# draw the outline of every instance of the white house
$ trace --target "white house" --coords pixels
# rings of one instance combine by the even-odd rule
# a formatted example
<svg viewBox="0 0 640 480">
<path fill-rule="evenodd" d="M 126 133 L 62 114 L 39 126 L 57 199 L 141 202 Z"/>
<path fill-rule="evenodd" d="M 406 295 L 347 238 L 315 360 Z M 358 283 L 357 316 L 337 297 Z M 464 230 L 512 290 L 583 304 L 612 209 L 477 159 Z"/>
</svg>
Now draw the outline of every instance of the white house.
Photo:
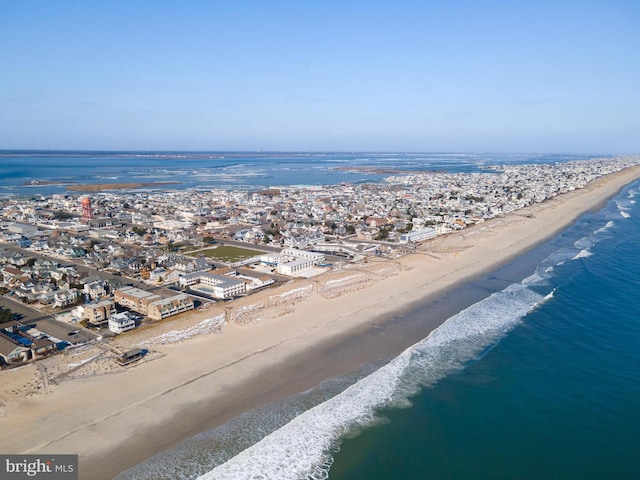
<svg viewBox="0 0 640 480">
<path fill-rule="evenodd" d="M 135 328 L 135 321 L 132 319 L 125 313 L 117 313 L 109 317 L 108 322 L 109 330 L 113 332 L 119 334 L 131 330 Z"/>
</svg>

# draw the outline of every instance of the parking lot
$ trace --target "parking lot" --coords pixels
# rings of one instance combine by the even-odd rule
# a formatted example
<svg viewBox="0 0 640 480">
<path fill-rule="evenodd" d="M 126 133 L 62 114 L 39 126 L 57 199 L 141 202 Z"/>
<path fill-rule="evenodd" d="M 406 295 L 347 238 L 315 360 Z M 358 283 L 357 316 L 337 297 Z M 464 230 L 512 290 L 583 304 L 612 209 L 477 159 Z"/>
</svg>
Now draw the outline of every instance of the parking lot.
<svg viewBox="0 0 640 480">
<path fill-rule="evenodd" d="M 70 344 L 83 344 L 93 340 L 98 337 L 95 334 L 88 330 L 80 327 L 61 322 L 50 317 L 37 321 L 36 328 L 51 337 L 54 337 L 67 342 Z"/>
<path fill-rule="evenodd" d="M 72 325 L 59 321 L 52 317 L 24 304 L 5 297 L 0 297 L 0 307 L 11 310 L 16 316 L 16 320 L 25 325 L 36 325 L 37 329 L 48 335 L 71 344 L 81 344 L 96 339 L 95 334 L 79 326 Z"/>
<path fill-rule="evenodd" d="M 46 319 L 51 319 L 52 317 L 39 311 L 36 309 L 18 301 L 2 296 L 0 299 L 0 308 L 11 310 L 16 315 L 15 318 L 22 323 L 34 323 Z"/>
</svg>

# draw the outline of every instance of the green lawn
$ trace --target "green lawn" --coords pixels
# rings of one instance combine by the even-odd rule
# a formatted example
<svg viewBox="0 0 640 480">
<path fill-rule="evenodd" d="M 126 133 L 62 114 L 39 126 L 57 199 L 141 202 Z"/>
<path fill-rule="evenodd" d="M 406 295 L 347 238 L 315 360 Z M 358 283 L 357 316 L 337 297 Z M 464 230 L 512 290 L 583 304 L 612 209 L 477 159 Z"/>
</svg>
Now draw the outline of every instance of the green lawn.
<svg viewBox="0 0 640 480">
<path fill-rule="evenodd" d="M 263 254 L 263 252 L 226 245 L 206 249 L 197 252 L 198 255 L 201 254 L 213 259 L 228 263 L 231 263 Z"/>
</svg>

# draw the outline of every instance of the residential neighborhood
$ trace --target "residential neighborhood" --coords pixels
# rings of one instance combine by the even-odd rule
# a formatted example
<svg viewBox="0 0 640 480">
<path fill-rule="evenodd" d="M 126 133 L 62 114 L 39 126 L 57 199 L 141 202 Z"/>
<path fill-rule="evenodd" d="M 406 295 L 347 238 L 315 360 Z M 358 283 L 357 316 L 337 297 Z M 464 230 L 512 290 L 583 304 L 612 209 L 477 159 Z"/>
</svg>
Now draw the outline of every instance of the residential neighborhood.
<svg viewBox="0 0 640 480">
<path fill-rule="evenodd" d="M 146 323 L 157 322 L 213 302 L 229 302 L 275 284 L 318 275 L 348 262 L 366 262 L 369 257 L 396 257 L 411 251 L 418 243 L 468 227 L 585 186 L 594 179 L 638 163 L 638 157 L 620 157 L 558 164 L 485 166 L 486 173 L 430 173 L 395 174 L 378 183 L 299 187 L 287 186 L 250 190 L 195 190 L 96 192 L 90 195 L 73 193 L 22 197 L 12 196 L 0 199 L 0 287 L 5 309 L 12 310 L 11 305 L 23 305 L 46 316 L 61 315 L 70 331 L 90 329 L 97 335 L 120 335 Z M 14 318 L 0 325 L 0 358 L 5 365 L 38 359 L 72 344 L 69 339 L 47 334 L 26 321 Z M 90 342 L 95 336 L 83 336 Z"/>
</svg>

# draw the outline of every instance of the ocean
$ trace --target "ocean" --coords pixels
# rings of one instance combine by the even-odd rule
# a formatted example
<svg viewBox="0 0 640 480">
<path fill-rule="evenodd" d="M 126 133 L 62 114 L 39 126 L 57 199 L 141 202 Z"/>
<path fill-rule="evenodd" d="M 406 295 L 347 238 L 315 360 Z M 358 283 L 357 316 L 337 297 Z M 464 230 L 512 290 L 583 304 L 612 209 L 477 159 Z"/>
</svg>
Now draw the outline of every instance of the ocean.
<svg viewBox="0 0 640 480">
<path fill-rule="evenodd" d="M 385 425 L 363 430 L 357 437 L 343 440 L 332 460 L 329 479 L 472 479 L 637 479 L 640 468 L 638 440 L 640 436 L 640 254 L 640 210 L 634 198 L 640 190 L 637 182 L 597 213 L 585 215 L 572 227 L 549 244 L 554 248 L 527 279 L 498 292 L 461 315 L 468 320 L 456 330 L 464 335 L 466 344 L 457 355 L 461 365 L 435 382 L 425 381 L 443 362 L 418 362 L 417 382 L 426 385 L 410 398 L 410 408 L 383 407 L 378 413 Z M 475 325 L 496 325 L 495 333 L 472 345 L 480 336 Z M 428 341 L 413 348 L 416 356 L 429 349 Z"/>
<path fill-rule="evenodd" d="M 328 479 L 332 480 L 375 479 L 629 479 L 638 477 L 640 425 L 640 226 L 640 182 L 634 182 L 596 212 L 586 214 L 558 236 L 502 268 L 441 300 L 455 302 L 455 295 L 475 299 L 425 338 L 391 359 L 379 359 L 356 372 L 325 381 L 316 388 L 243 415 L 222 426 L 200 434 L 122 473 L 117 479 Z M 410 317 L 429 316 L 429 307 L 417 308 Z"/>
</svg>

